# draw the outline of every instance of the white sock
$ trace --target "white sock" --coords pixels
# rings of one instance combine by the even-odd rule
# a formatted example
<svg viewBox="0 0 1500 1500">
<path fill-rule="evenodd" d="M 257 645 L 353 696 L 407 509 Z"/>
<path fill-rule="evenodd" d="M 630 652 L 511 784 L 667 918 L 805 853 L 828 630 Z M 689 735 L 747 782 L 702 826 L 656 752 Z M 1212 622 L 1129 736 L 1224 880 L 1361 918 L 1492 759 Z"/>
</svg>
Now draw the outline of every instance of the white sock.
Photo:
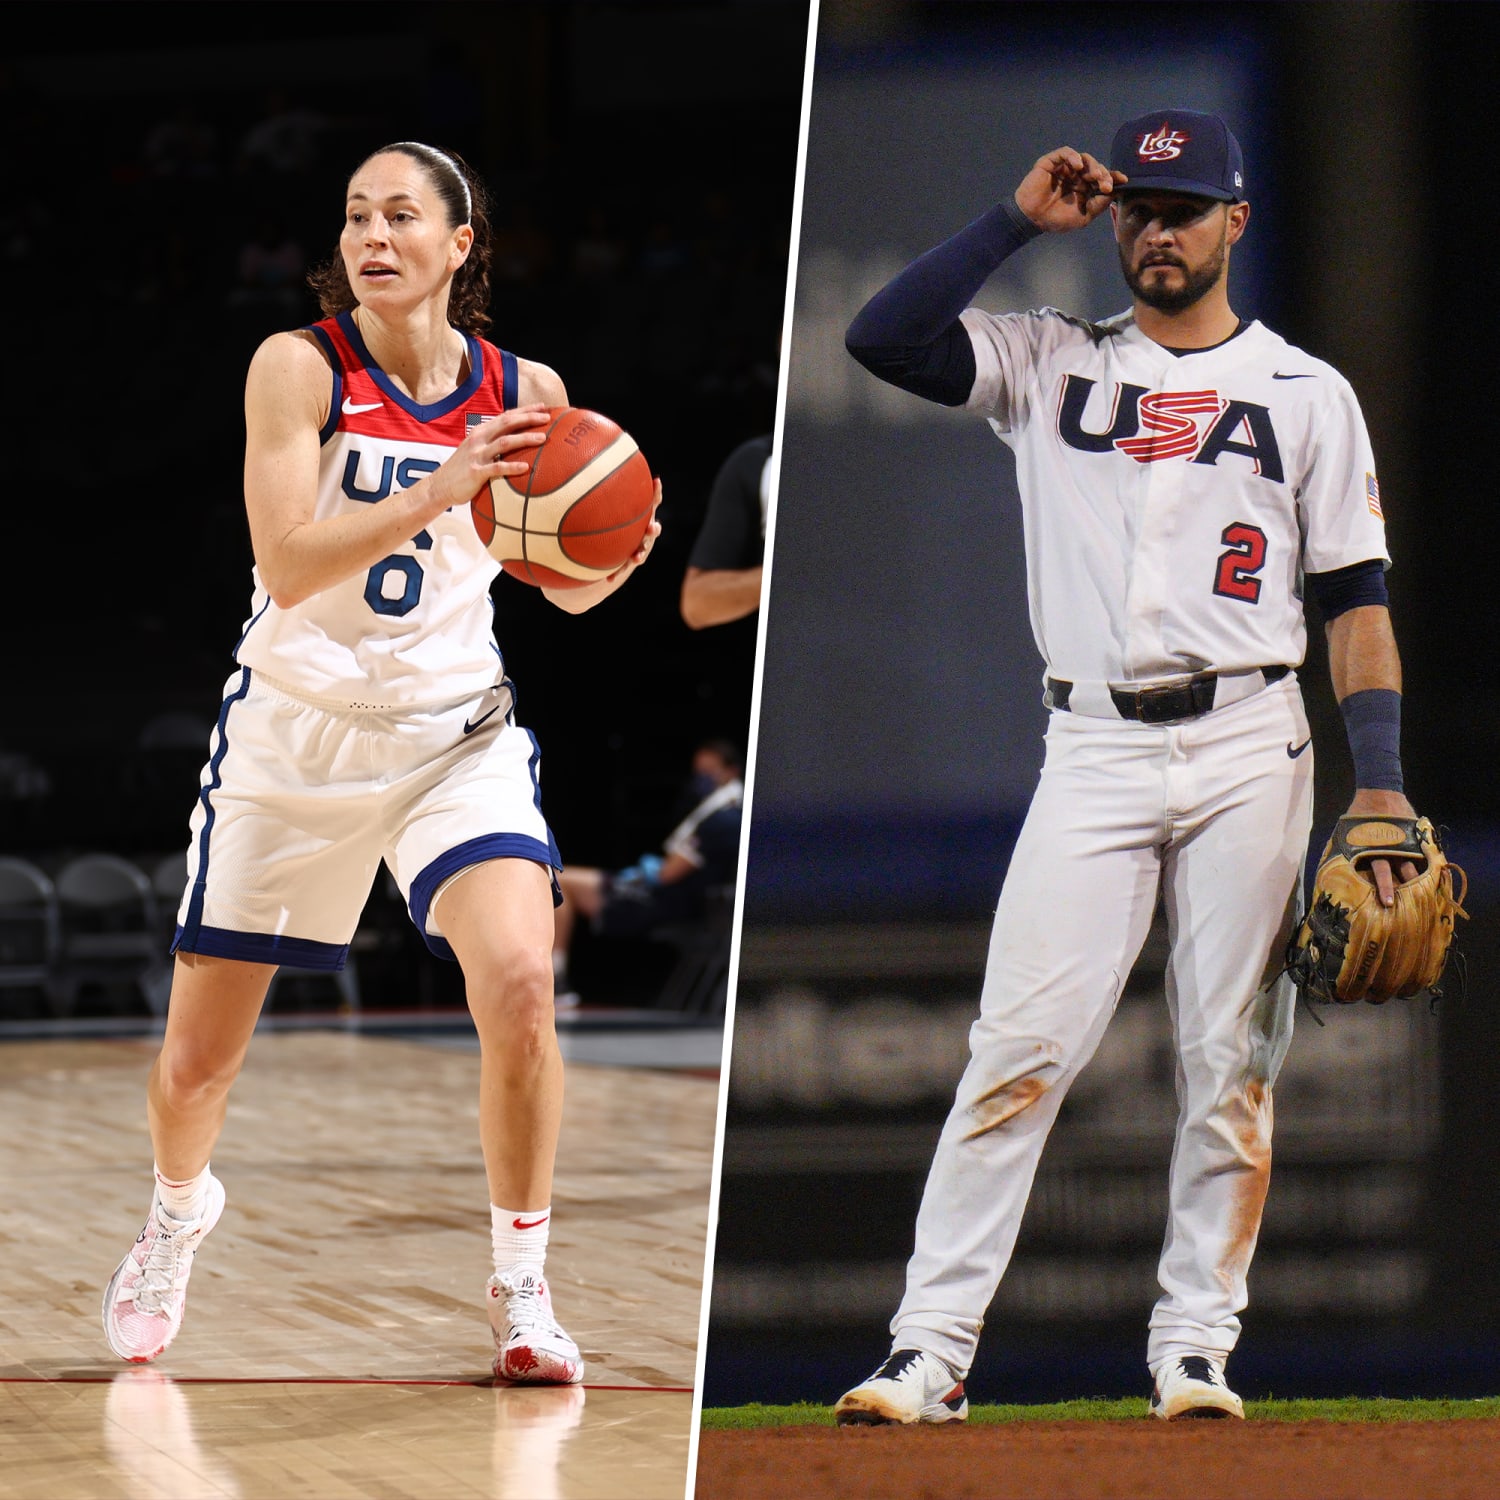
<svg viewBox="0 0 1500 1500">
<path fill-rule="evenodd" d="M 210 1173 L 209 1166 L 205 1166 L 199 1174 L 185 1181 L 175 1181 L 164 1175 L 158 1165 L 155 1169 L 156 1192 L 163 1211 L 171 1217 L 183 1221 L 190 1221 L 201 1217 L 207 1201 L 207 1186 Z"/>
<path fill-rule="evenodd" d="M 491 1204 L 492 1247 L 495 1267 L 498 1273 L 520 1265 L 543 1269 L 547 1247 L 551 1207 L 525 1211 L 508 1209 Z"/>
</svg>

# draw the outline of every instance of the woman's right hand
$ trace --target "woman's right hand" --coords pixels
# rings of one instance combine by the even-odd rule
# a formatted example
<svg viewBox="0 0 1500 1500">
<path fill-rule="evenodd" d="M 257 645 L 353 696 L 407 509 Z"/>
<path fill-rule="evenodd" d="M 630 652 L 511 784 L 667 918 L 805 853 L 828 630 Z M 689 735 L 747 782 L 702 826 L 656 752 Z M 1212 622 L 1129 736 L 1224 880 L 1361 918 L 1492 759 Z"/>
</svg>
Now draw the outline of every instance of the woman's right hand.
<svg viewBox="0 0 1500 1500">
<path fill-rule="evenodd" d="M 449 508 L 470 503 L 493 479 L 524 474 L 529 469 L 528 452 L 542 444 L 554 410 L 538 402 L 516 407 L 473 428 L 455 452 L 426 480 L 434 516 Z"/>
</svg>

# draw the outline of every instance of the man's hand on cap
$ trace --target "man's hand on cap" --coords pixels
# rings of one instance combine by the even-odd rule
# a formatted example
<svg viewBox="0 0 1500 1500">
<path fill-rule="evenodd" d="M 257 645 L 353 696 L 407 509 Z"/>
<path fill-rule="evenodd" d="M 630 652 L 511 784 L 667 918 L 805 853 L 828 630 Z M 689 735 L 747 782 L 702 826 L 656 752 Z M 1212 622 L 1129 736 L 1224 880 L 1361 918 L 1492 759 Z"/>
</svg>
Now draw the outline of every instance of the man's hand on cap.
<svg viewBox="0 0 1500 1500">
<path fill-rule="evenodd" d="M 1069 147 L 1061 147 L 1048 152 L 1039 159 L 1016 190 L 1015 201 L 1023 213 L 1042 230 L 1053 232 L 1065 232 L 1083 227 L 1103 212 L 1112 200 L 1114 192 L 1127 181 L 1125 174 L 1111 170 L 1092 156 Z"/>
</svg>

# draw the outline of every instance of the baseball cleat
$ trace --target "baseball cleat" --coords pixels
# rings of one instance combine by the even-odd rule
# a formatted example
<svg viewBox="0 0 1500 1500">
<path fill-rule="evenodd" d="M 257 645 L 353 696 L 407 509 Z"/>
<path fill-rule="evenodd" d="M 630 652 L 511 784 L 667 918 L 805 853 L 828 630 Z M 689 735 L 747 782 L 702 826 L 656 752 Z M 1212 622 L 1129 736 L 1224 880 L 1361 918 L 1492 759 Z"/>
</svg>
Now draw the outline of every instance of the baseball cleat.
<svg viewBox="0 0 1500 1500">
<path fill-rule="evenodd" d="M 968 1404 L 963 1385 L 941 1361 L 926 1352 L 908 1349 L 895 1351 L 866 1381 L 844 1394 L 833 1410 L 837 1425 L 940 1423 L 967 1420 Z"/>
<path fill-rule="evenodd" d="M 187 1285 L 197 1248 L 219 1220 L 225 1204 L 225 1190 L 216 1178 L 208 1177 L 207 1200 L 202 1218 L 183 1222 L 166 1215 L 155 1195 L 145 1224 L 130 1252 L 120 1262 L 105 1291 L 102 1311 L 104 1331 L 111 1349 L 121 1358 L 137 1364 L 150 1361 L 163 1352 L 179 1332 L 184 1316 Z"/>
<path fill-rule="evenodd" d="M 548 1287 L 540 1272 L 532 1266 L 516 1266 L 489 1278 L 486 1301 L 495 1344 L 493 1371 L 497 1379 L 513 1383 L 565 1385 L 579 1383 L 585 1366 L 576 1343 L 565 1333 L 554 1316 Z"/>
<path fill-rule="evenodd" d="M 1227 1387 L 1221 1364 L 1202 1356 L 1184 1356 L 1169 1360 L 1157 1375 L 1150 1403 L 1152 1412 L 1162 1420 L 1244 1418 L 1242 1399 Z"/>
</svg>

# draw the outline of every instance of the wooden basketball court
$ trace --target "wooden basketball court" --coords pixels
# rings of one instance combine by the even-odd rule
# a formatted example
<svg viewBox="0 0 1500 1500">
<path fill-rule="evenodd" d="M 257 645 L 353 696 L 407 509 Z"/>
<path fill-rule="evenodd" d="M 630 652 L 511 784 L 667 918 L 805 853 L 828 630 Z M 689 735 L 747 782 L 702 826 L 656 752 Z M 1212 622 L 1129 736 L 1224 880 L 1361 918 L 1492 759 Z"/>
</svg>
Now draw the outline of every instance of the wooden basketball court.
<svg viewBox="0 0 1500 1500">
<path fill-rule="evenodd" d="M 274 1031 L 261 1028 L 234 1094 L 214 1167 L 229 1193 L 225 1216 L 197 1258 L 183 1333 L 152 1367 L 123 1366 L 102 1341 L 101 1290 L 141 1224 L 152 1190 L 143 1093 L 155 1040 L 54 1039 L 0 1042 L 0 1497 L 52 1500 L 158 1497 L 517 1497 L 680 1497 L 684 1495 L 717 1097 L 714 1073 L 570 1063 L 548 1267 L 558 1314 L 588 1361 L 583 1388 L 495 1388 L 489 1377 L 490 1337 L 481 1294 L 490 1268 L 487 1197 L 475 1121 L 477 1057 L 463 1047 L 335 1030 Z"/>
</svg>

